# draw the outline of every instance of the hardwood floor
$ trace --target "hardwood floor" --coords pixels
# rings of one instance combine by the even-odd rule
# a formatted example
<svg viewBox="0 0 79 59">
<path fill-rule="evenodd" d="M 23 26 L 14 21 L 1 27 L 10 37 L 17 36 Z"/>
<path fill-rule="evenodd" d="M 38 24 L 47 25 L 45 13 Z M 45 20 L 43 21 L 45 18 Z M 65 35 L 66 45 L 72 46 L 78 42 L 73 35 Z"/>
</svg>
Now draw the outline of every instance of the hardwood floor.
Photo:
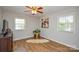
<svg viewBox="0 0 79 59">
<path fill-rule="evenodd" d="M 53 41 L 51 41 L 47 43 L 27 43 L 26 40 L 30 39 L 29 37 L 28 39 L 18 40 L 17 41 L 14 41 L 14 46 L 13 47 L 14 47 L 14 52 L 78 52 L 79 50 L 77 50 L 70 47 L 67 47 L 67 46 L 58 43 Z M 31 39 L 32 39 L 32 38 Z"/>
</svg>

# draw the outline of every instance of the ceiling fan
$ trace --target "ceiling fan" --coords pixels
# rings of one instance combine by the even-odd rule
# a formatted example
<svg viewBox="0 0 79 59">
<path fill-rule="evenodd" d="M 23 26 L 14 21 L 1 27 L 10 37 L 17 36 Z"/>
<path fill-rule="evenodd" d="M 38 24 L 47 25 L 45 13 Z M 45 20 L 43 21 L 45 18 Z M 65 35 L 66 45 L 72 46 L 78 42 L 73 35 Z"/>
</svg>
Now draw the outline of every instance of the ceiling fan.
<svg viewBox="0 0 79 59">
<path fill-rule="evenodd" d="M 42 15 L 43 11 L 43 7 L 35 6 L 24 6 L 29 9 L 23 12 L 31 12 L 33 16 L 34 15 L 38 13 L 41 13 Z"/>
</svg>

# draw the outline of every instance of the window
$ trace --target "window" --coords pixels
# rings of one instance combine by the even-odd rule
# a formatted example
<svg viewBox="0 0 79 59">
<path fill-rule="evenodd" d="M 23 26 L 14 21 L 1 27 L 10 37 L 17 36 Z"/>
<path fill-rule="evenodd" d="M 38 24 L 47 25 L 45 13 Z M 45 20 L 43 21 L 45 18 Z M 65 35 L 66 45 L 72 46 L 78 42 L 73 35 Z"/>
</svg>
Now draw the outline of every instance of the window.
<svg viewBox="0 0 79 59">
<path fill-rule="evenodd" d="M 65 31 L 72 32 L 73 30 L 73 16 L 61 16 L 60 18 L 59 16 L 58 27 L 58 31 Z"/>
<path fill-rule="evenodd" d="M 25 20 L 23 19 L 15 19 L 15 29 L 18 30 L 23 30 L 25 25 Z"/>
</svg>

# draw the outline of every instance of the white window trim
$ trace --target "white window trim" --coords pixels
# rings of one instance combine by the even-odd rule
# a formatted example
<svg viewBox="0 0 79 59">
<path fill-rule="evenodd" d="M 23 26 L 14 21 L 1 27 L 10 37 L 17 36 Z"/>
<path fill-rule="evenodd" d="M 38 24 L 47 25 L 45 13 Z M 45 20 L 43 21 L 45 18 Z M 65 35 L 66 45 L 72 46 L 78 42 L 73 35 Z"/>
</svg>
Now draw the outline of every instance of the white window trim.
<svg viewBox="0 0 79 59">
<path fill-rule="evenodd" d="M 63 32 L 74 33 L 75 29 L 75 14 L 73 13 L 69 14 L 66 14 L 58 16 L 57 17 L 57 32 Z M 73 26 L 72 24 L 73 28 L 72 29 L 74 30 L 71 31 L 59 31 L 58 25 L 59 23 L 59 19 L 60 17 L 64 17 L 65 16 L 73 16 Z"/>
<path fill-rule="evenodd" d="M 16 20 L 17 19 L 24 19 L 24 25 L 24 29 L 16 29 L 16 21 L 15 24 L 15 25 L 14 29 L 18 31 L 21 30 L 25 30 L 25 25 L 26 25 L 25 21 L 26 22 L 24 18 L 16 18 L 15 17 L 15 22 Z"/>
</svg>

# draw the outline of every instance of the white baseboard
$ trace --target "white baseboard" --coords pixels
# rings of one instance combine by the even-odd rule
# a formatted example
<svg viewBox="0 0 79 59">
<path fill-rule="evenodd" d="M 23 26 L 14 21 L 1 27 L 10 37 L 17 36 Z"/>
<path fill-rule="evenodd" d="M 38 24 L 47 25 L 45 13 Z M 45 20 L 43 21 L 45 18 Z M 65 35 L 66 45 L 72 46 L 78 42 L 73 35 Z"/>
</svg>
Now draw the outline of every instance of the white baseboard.
<svg viewBox="0 0 79 59">
<path fill-rule="evenodd" d="M 79 48 L 78 48 L 74 45 L 69 45 L 69 44 L 58 41 L 53 38 L 53 39 L 45 37 L 43 38 L 46 38 L 59 43 L 66 46 L 79 50 Z"/>
<path fill-rule="evenodd" d="M 33 36 L 27 36 L 29 37 L 25 37 L 13 39 L 13 41 L 20 40 L 32 37 Z"/>
</svg>

